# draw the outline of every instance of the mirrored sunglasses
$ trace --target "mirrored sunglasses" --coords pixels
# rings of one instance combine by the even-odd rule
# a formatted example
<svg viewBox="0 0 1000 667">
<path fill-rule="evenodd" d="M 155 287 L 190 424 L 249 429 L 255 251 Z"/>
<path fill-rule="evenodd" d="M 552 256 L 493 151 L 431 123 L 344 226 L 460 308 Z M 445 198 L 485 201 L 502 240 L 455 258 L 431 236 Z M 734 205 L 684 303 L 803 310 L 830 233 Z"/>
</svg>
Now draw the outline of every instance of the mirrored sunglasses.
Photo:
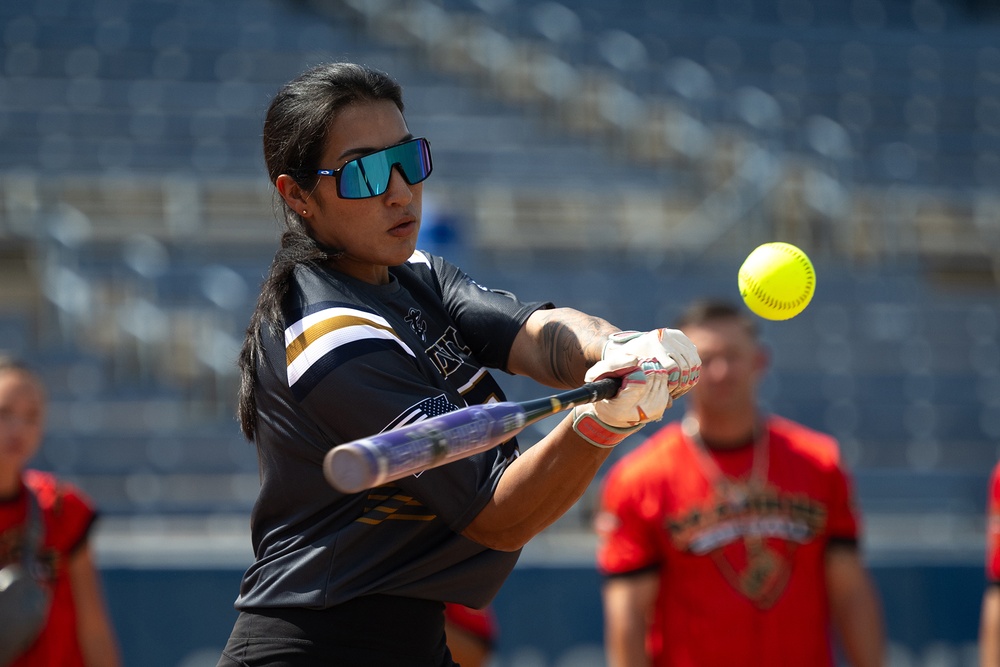
<svg viewBox="0 0 1000 667">
<path fill-rule="evenodd" d="M 337 170 L 319 169 L 316 173 L 321 176 L 331 176 L 336 178 L 338 196 L 345 199 L 363 199 L 380 195 L 386 191 L 393 167 L 397 165 L 406 182 L 410 185 L 414 185 L 426 179 L 432 173 L 432 163 L 429 142 L 424 138 L 416 138 L 352 160 Z"/>
</svg>

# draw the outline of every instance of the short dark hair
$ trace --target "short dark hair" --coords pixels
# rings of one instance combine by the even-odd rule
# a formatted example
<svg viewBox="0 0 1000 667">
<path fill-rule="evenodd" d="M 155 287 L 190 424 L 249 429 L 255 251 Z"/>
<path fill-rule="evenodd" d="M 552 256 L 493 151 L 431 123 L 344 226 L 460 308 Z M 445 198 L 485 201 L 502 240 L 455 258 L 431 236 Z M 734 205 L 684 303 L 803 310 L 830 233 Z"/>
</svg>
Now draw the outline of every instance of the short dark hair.
<svg viewBox="0 0 1000 667">
<path fill-rule="evenodd" d="M 681 313 L 675 323 L 675 328 L 682 330 L 687 327 L 704 325 L 718 320 L 733 319 L 737 320 L 744 324 L 749 334 L 756 340 L 759 336 L 759 330 L 756 322 L 745 309 L 728 300 L 717 298 L 705 298 L 690 303 Z"/>
</svg>

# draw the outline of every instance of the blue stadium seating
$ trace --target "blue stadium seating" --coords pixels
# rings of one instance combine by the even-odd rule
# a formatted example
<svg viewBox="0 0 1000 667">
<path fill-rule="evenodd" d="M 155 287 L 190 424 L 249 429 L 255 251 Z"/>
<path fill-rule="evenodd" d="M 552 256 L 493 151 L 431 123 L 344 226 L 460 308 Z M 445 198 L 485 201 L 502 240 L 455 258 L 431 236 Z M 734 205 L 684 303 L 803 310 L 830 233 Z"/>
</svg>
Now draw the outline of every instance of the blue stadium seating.
<svg viewBox="0 0 1000 667">
<path fill-rule="evenodd" d="M 601 140 L 557 131 L 539 108 L 498 99 L 460 77 L 436 70 L 403 46 L 385 46 L 366 32 L 353 4 L 223 0 L 207 3 L 131 0 L 116 15 L 94 0 L 33 0 L 0 8 L 4 42 L 0 88 L 0 178 L 29 172 L 48 178 L 130 173 L 157 177 L 220 175 L 261 180 L 260 123 L 269 97 L 283 81 L 320 58 L 347 56 L 384 66 L 406 83 L 409 124 L 434 142 L 436 181 L 467 187 L 469 178 L 555 192 L 566 184 L 627 183 L 650 190 L 686 187 L 694 177 L 671 167 L 648 168 L 625 161 Z M 904 181 L 960 191 L 1000 184 L 981 167 L 1000 151 L 1000 133 L 990 114 L 1000 108 L 1000 55 L 997 24 L 971 18 L 957 4 L 937 4 L 938 14 L 915 15 L 911 3 L 890 0 L 849 3 L 831 0 L 797 2 L 554 2 L 439 0 L 430 6 L 476 17 L 513 39 L 536 39 L 576 69 L 601 68 L 643 100 L 669 98 L 705 124 L 734 124 L 765 136 L 776 104 L 782 121 L 773 148 L 836 157 L 838 137 L 847 137 L 856 153 L 847 163 L 852 180 L 876 185 Z M 49 290 L 37 313 L 0 314 L 5 347 L 36 356 L 43 365 L 58 412 L 39 463 L 88 483 L 108 512 L 191 512 L 250 507 L 245 482 L 254 469 L 253 449 L 240 440 L 233 417 L 234 368 L 198 351 L 213 345 L 234 355 L 272 251 L 273 243 L 208 244 L 189 238 L 161 239 L 138 227 L 120 238 L 59 239 L 55 230 L 37 229 L 30 241 L 99 312 L 112 313 L 105 322 L 88 322 L 80 303 Z M 862 495 L 877 494 L 887 469 L 905 487 L 908 471 L 968 504 L 972 487 L 953 482 L 953 475 L 980 475 L 996 457 L 1000 432 L 998 320 L 995 286 L 968 289 L 934 283 L 918 263 L 901 258 L 888 268 L 818 260 L 821 281 L 814 305 L 795 321 L 761 324 L 775 362 L 765 385 L 766 407 L 838 435 L 863 478 Z M 572 250 L 512 257 L 456 245 L 454 257 L 482 283 L 598 313 L 631 328 L 662 326 L 691 298 L 708 294 L 735 297 L 736 258 L 631 257 Z M 528 398 L 545 390 L 514 378 L 503 378 L 512 396 Z M 161 479 L 160 494 L 134 492 L 150 479 Z M 170 494 L 181 488 L 197 488 L 189 504 Z M 0 234 L 19 236 L 0 215 Z M 179 416 L 199 405 L 195 421 Z M 35 326 L 52 333 L 35 341 Z"/>
</svg>

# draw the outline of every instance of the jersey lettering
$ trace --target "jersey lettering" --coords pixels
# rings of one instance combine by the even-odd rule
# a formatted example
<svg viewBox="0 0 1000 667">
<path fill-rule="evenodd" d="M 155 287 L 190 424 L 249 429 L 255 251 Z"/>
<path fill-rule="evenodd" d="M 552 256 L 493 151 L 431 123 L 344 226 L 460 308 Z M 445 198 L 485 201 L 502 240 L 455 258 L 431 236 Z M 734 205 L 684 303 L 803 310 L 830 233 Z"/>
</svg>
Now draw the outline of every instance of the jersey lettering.
<svg viewBox="0 0 1000 667">
<path fill-rule="evenodd" d="M 678 549 L 698 556 L 709 556 L 729 583 L 761 609 L 769 608 L 780 597 L 791 574 L 792 555 L 798 547 L 811 541 L 824 532 L 827 519 L 827 509 L 819 502 L 802 494 L 788 494 L 773 486 L 767 485 L 761 489 L 740 488 L 739 498 L 714 499 L 704 507 L 691 507 L 679 516 L 668 519 L 665 526 Z"/>
<path fill-rule="evenodd" d="M 740 502 L 718 499 L 706 507 L 691 507 L 679 516 L 670 518 L 667 527 L 674 542 L 679 549 L 698 554 L 704 553 L 748 534 L 767 535 L 804 544 L 823 531 L 826 523 L 826 510 L 823 505 L 803 494 L 785 494 L 769 484 L 764 489 L 748 491 Z M 723 537 L 710 537 L 716 534 Z"/>
<path fill-rule="evenodd" d="M 421 340 L 426 342 L 426 336 L 427 324 L 422 315 L 421 311 L 411 307 L 404 319 L 415 333 L 419 336 Z"/>
<path fill-rule="evenodd" d="M 449 326 L 444 333 L 426 352 L 444 377 L 448 377 L 464 364 L 471 353 L 471 349 L 460 343 L 457 338 L 457 330 L 453 327 Z"/>
</svg>

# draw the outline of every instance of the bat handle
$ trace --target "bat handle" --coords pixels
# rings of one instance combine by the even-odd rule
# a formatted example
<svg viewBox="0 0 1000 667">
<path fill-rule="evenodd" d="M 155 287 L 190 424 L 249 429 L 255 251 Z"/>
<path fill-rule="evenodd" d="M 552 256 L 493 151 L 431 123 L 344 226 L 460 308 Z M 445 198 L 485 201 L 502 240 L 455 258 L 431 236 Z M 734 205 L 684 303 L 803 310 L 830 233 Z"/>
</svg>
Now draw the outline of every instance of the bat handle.
<svg viewBox="0 0 1000 667">
<path fill-rule="evenodd" d="M 526 423 L 530 424 L 563 410 L 578 405 L 612 398 L 619 392 L 623 378 L 611 377 L 587 383 L 582 386 L 553 396 L 526 401 L 520 404 L 524 407 Z"/>
<path fill-rule="evenodd" d="M 592 402 L 614 398 L 620 389 L 622 384 L 622 377 L 608 377 L 588 384 L 587 386 L 592 388 Z"/>
</svg>

